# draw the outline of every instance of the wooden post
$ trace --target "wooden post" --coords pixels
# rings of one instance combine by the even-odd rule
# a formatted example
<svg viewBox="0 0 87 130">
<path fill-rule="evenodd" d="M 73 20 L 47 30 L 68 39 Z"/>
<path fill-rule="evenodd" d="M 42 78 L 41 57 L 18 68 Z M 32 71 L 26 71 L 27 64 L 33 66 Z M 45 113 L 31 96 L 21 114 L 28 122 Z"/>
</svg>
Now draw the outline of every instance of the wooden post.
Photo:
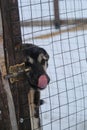
<svg viewBox="0 0 87 130">
<path fill-rule="evenodd" d="M 15 64 L 19 64 L 23 62 L 24 62 L 24 58 L 22 53 L 21 51 L 21 47 L 22 43 L 21 36 L 20 22 L 19 17 L 18 4 L 17 0 L 1 0 L 1 10 L 2 14 L 3 32 L 4 50 L 7 73 L 9 73 L 9 68 L 10 66 L 14 66 Z M 30 115 L 30 104 L 28 104 L 28 95 L 30 88 L 30 86 L 27 80 L 28 79 L 24 79 L 17 82 L 16 82 L 13 84 L 10 83 L 10 87 L 12 94 L 15 107 L 15 111 L 17 120 L 18 130 L 33 130 L 31 123 L 31 119 L 30 119 L 32 115 Z M 39 128 L 39 123 L 38 126 L 37 124 L 38 128 Z"/>
<path fill-rule="evenodd" d="M 21 45 L 22 44 L 21 35 L 20 27 L 19 18 L 18 5 L 17 0 L 1 0 L 1 8 L 2 14 L 3 30 L 3 40 L 5 54 L 7 70 L 8 70 L 9 66 L 13 65 L 17 62 L 21 62 L 22 60 L 22 58 L 18 58 L 19 56 L 17 58 L 16 51 L 16 47 Z"/>
<path fill-rule="evenodd" d="M 2 99 L 4 103 L 4 100 L 7 101 L 7 105 L 6 103 L 9 113 L 8 112 L 9 115 L 9 119 L 8 126 L 10 122 L 11 126 L 11 130 L 18 130 L 17 122 L 16 117 L 14 104 L 12 95 L 9 84 L 8 80 L 5 80 L 4 76 L 6 75 L 6 68 L 4 63 L 3 61 L 0 65 L 1 75 L 1 77 L 0 77 L 3 84 L 3 88 L 0 90 L 3 90 L 6 96 L 5 95 L 6 98 L 7 99 L 3 98 L 5 99 Z M 6 111 L 5 109 L 4 112 Z"/>
<path fill-rule="evenodd" d="M 60 22 L 59 9 L 59 0 L 54 0 L 54 21 L 55 27 L 57 30 L 60 26 Z"/>
<path fill-rule="evenodd" d="M 9 67 L 19 63 L 22 63 L 23 61 L 23 56 L 21 52 L 20 51 L 20 47 L 22 43 L 21 36 L 20 24 L 18 8 L 18 4 L 17 0 L 1 0 L 1 7 L 2 15 L 3 31 L 4 51 L 5 55 L 5 59 L 7 71 L 8 74 L 9 72 Z M 25 86 L 29 86 L 29 84 L 26 85 L 26 81 L 22 81 L 17 83 L 11 84 L 10 85 L 10 86 L 14 102 L 16 115 L 18 127 L 19 130 L 27 130 L 31 129 L 31 125 L 30 118 L 28 102 L 28 88 L 27 91 Z"/>
<path fill-rule="evenodd" d="M 12 130 L 11 124 L 9 111 L 7 97 L 6 92 L 4 88 L 3 81 L 2 83 L 2 79 L 1 70 L 0 73 L 0 129 L 3 130 Z"/>
</svg>

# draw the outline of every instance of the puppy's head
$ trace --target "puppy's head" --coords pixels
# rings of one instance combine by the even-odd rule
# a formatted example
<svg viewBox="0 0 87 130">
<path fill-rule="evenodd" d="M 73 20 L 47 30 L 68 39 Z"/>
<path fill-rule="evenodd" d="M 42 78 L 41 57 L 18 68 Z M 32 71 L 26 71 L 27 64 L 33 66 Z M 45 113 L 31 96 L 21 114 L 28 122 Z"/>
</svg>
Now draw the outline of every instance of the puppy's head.
<svg viewBox="0 0 87 130">
<path fill-rule="evenodd" d="M 39 62 L 36 63 L 32 62 L 34 63 L 26 62 L 25 66 L 26 64 L 26 67 L 31 67 L 31 70 L 28 72 L 27 73 L 28 80 L 31 86 L 35 89 L 39 88 L 41 90 L 45 88 L 46 88 L 46 87 L 50 80 L 49 76 L 48 76 L 43 67 Z"/>
<path fill-rule="evenodd" d="M 29 46 L 27 43 L 27 49 L 23 49 L 25 50 L 23 51 L 25 56 L 25 64 L 26 68 L 29 67 L 31 67 L 31 69 L 27 74 L 28 79 L 31 85 L 34 89 L 38 89 L 36 88 L 42 89 L 46 88 L 47 84 L 49 83 L 50 79 L 47 73 L 47 70 L 49 57 L 48 53 L 42 48 L 39 47 L 31 44 Z"/>
</svg>

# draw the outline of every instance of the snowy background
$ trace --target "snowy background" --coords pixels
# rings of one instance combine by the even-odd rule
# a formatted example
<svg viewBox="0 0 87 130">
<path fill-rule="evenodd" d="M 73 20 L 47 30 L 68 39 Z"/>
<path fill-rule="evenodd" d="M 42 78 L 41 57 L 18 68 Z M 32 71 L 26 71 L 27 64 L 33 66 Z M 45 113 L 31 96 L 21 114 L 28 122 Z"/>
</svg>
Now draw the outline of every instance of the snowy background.
<svg viewBox="0 0 87 130">
<path fill-rule="evenodd" d="M 50 24 L 48 25 L 50 26 L 38 26 L 36 27 L 33 25 L 33 21 L 40 20 L 38 21 L 47 20 L 54 20 L 54 13 L 53 0 L 19 0 L 19 2 L 20 20 L 24 22 L 28 21 L 32 22 L 32 25 L 28 27 L 22 26 L 21 30 L 23 43 L 32 43 L 42 47 L 47 50 L 50 56 L 49 65 L 48 70 L 47 70 L 51 80 L 50 83 L 46 89 L 41 92 L 41 98 L 45 99 L 45 103 L 40 109 L 41 120 L 42 126 L 42 130 L 87 130 L 87 63 L 86 59 L 87 55 L 87 35 L 86 26 L 81 25 L 82 29 L 78 30 L 78 28 L 77 28 L 73 31 L 69 31 L 69 29 L 74 27 L 74 24 L 73 26 L 67 25 L 62 25 L 59 30 L 58 28 L 57 31 L 54 26 Z M 59 5 L 60 19 L 70 19 L 74 18 L 75 19 L 79 18 L 84 19 L 82 18 L 87 18 L 87 0 L 60 0 Z M 40 38 L 35 38 L 36 36 L 40 36 L 43 35 L 48 35 L 48 37 Z"/>
</svg>

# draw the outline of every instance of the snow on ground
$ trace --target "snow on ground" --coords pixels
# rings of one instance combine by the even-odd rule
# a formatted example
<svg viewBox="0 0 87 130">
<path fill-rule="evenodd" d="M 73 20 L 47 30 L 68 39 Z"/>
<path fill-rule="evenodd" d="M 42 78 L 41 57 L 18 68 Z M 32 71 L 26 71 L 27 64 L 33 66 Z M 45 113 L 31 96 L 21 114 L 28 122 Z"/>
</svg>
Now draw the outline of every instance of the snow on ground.
<svg viewBox="0 0 87 130">
<path fill-rule="evenodd" d="M 87 32 L 86 30 L 82 30 L 71 32 L 67 32 L 67 28 L 70 26 L 63 26 L 60 28 L 61 30 L 66 29 L 66 32 L 53 36 L 52 33 L 57 32 L 60 30 L 56 30 L 54 26 L 50 26 L 48 27 L 43 27 L 45 26 L 37 27 L 22 27 L 21 32 L 22 30 L 23 41 L 24 43 L 28 42 L 29 43 L 33 43 L 46 49 L 50 56 L 48 71 L 48 75 L 49 74 L 51 79 L 50 83 L 46 89 L 41 92 L 41 98 L 45 100 L 45 104 L 40 108 L 40 115 L 41 119 L 42 127 L 43 130 L 87 130 L 87 60 L 86 62 L 87 54 Z M 28 20 L 28 21 L 37 20 L 48 19 L 52 20 L 54 19 L 53 8 L 53 1 L 51 0 L 31 0 L 19 0 L 19 4 L 20 10 L 20 19 L 25 21 Z M 86 18 L 87 14 L 87 1 L 85 0 L 61 0 L 60 2 L 59 0 L 60 10 L 60 17 L 61 19 L 78 18 Z M 40 39 L 36 39 L 33 37 L 40 35 L 48 34 L 49 32 L 52 35 L 47 38 Z"/>
</svg>

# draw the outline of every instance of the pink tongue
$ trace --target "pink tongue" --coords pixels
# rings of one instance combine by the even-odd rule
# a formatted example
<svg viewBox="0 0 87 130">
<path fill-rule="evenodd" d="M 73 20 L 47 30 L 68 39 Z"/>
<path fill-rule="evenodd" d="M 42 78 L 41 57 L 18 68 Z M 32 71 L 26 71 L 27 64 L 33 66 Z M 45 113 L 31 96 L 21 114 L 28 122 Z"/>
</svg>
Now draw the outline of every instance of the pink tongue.
<svg viewBox="0 0 87 130">
<path fill-rule="evenodd" d="M 38 80 L 38 87 L 41 88 L 45 88 L 47 86 L 48 82 L 47 77 L 45 75 L 41 75 Z"/>
</svg>

